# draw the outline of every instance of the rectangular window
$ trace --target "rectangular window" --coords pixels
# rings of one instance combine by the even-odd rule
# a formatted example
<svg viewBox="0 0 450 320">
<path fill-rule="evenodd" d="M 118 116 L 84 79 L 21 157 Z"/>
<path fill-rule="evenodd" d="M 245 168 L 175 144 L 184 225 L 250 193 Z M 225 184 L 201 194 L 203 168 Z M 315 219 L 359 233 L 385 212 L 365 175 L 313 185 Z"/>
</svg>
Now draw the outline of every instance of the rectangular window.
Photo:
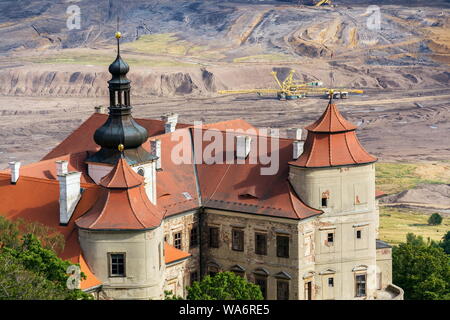
<svg viewBox="0 0 450 320">
<path fill-rule="evenodd" d="M 210 227 L 209 230 L 209 247 L 214 248 L 219 248 L 219 228 L 217 227 Z"/>
<path fill-rule="evenodd" d="M 190 233 L 190 248 L 192 248 L 198 246 L 198 226 L 194 225 L 191 230 Z"/>
<path fill-rule="evenodd" d="M 330 277 L 329 279 L 328 277 L 328 286 L 330 287 L 334 287 L 334 278 Z"/>
<path fill-rule="evenodd" d="M 261 291 L 264 298 L 265 299 L 267 299 L 267 279 L 266 277 L 256 276 L 255 279 L 255 284 L 259 286 Z"/>
<path fill-rule="evenodd" d="M 255 233 L 255 253 L 261 255 L 267 255 L 267 235 L 265 234 Z"/>
<path fill-rule="evenodd" d="M 289 237 L 287 236 L 277 236 L 277 257 L 289 258 Z"/>
<path fill-rule="evenodd" d="M 323 207 L 327 207 L 328 203 L 328 198 L 324 197 L 322 197 L 321 202 L 321 206 Z"/>
<path fill-rule="evenodd" d="M 181 250 L 182 248 L 182 233 L 180 232 L 178 232 L 174 234 L 174 247 Z"/>
<path fill-rule="evenodd" d="M 306 281 L 304 287 L 304 291 L 305 299 L 308 300 L 312 300 L 312 281 Z"/>
<path fill-rule="evenodd" d="M 327 236 L 327 242 L 332 244 L 334 241 L 334 233 L 328 233 Z"/>
<path fill-rule="evenodd" d="M 195 281 L 198 281 L 198 272 L 196 271 L 194 271 L 190 273 L 190 283 L 191 287 L 192 285 Z"/>
<path fill-rule="evenodd" d="M 123 253 L 110 253 L 109 256 L 109 261 L 110 269 L 109 276 L 112 277 L 125 277 L 125 254 Z"/>
<path fill-rule="evenodd" d="M 282 280 L 277 280 L 277 300 L 289 300 L 289 282 Z"/>
<path fill-rule="evenodd" d="M 234 228 L 232 231 L 232 249 L 236 251 L 244 251 L 244 231 L 240 230 L 235 230 Z"/>
<path fill-rule="evenodd" d="M 362 233 L 362 231 L 361 230 L 357 230 L 356 235 L 357 239 L 361 239 Z"/>
<path fill-rule="evenodd" d="M 362 297 L 366 296 L 366 275 L 364 274 L 360 274 L 362 275 L 357 275 L 355 276 L 356 290 L 356 297 Z"/>
</svg>

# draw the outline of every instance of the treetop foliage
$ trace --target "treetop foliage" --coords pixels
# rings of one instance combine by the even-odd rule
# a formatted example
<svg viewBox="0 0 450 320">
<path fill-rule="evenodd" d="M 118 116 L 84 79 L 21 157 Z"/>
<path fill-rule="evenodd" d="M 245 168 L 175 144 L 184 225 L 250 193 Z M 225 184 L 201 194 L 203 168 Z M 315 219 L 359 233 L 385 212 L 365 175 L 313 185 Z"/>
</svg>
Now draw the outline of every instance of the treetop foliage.
<svg viewBox="0 0 450 320">
<path fill-rule="evenodd" d="M 78 289 L 72 290 L 67 289 L 67 280 L 69 276 L 66 271 L 72 263 L 59 258 L 54 250 L 58 248 L 61 250 L 64 246 L 62 235 L 54 233 L 44 234 L 52 229 L 35 222 L 26 227 L 24 221 L 10 221 L 0 216 L 0 299 L 91 299 L 90 295 Z M 22 234 L 22 230 L 26 232 L 33 229 L 37 234 L 28 233 Z M 81 272 L 81 278 L 86 279 L 85 275 Z"/>
<path fill-rule="evenodd" d="M 439 244 L 431 241 L 425 242 L 421 236 L 416 236 L 412 234 L 407 234 L 407 243 L 401 243 L 400 245 L 393 247 L 393 258 L 392 262 L 393 276 L 393 282 L 404 290 L 405 294 L 405 299 L 416 300 L 450 300 L 450 257 Z"/>
<path fill-rule="evenodd" d="M 188 292 L 187 299 L 190 300 L 263 300 L 263 296 L 259 287 L 256 285 L 239 276 L 232 272 L 226 271 L 228 272 L 220 272 L 212 277 L 208 275 L 198 282 L 194 282 L 191 287 L 187 288 Z"/>
</svg>

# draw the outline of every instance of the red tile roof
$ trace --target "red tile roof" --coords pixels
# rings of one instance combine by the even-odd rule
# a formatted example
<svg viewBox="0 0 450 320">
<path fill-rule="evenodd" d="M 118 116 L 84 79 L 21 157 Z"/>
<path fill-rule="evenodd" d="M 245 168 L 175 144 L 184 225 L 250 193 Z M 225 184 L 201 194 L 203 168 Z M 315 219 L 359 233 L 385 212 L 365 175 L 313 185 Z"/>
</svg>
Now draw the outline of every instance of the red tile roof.
<svg viewBox="0 0 450 320">
<path fill-rule="evenodd" d="M 83 152 L 68 154 L 60 156 L 56 158 L 46 160 L 42 160 L 38 162 L 20 166 L 20 175 L 25 176 L 51 180 L 57 180 L 56 165 L 56 160 L 64 160 L 68 161 L 68 172 L 77 171 L 82 173 L 81 178 L 81 183 L 94 183 L 87 173 L 87 166 L 84 162 L 88 154 L 87 152 L 83 151 Z M 0 173 L 9 174 L 9 169 L 5 169 L 0 171 Z"/>
<path fill-rule="evenodd" d="M 165 263 L 167 264 L 183 260 L 191 256 L 191 254 L 178 249 L 170 245 L 166 242 L 164 243 L 165 259 Z"/>
<path fill-rule="evenodd" d="M 322 115 L 317 121 L 310 125 L 304 128 L 311 132 L 323 132 L 327 133 L 348 131 L 353 130 L 357 128 L 355 125 L 348 121 L 342 116 L 337 107 L 336 104 L 330 102 L 327 107 L 325 111 Z"/>
<path fill-rule="evenodd" d="M 22 218 L 26 221 L 35 221 L 51 227 L 64 236 L 65 240 L 65 247 L 60 257 L 73 263 L 80 263 L 81 271 L 87 275 L 87 279 L 81 282 L 81 287 L 84 289 L 101 283 L 93 274 L 87 265 L 82 263 L 82 258 L 81 249 L 78 240 L 78 234 L 75 228 L 74 220 L 81 216 L 93 205 L 99 194 L 100 188 L 94 184 L 82 184 L 81 186 L 84 190 L 83 195 L 75 209 L 73 216 L 67 226 L 59 226 L 59 186 L 58 181 L 24 176 L 23 173 L 15 185 L 10 184 L 10 174 L 0 173 L 0 215 L 12 220 Z"/>
<path fill-rule="evenodd" d="M 302 167 L 324 167 L 350 165 L 362 164 L 375 162 L 378 159 L 369 154 L 361 145 L 355 133 L 356 126 L 345 120 L 338 110 L 335 104 L 330 103 L 319 120 L 307 127 L 308 133 L 306 141 L 304 145 L 304 153 L 296 160 L 289 163 L 292 165 Z"/>
<path fill-rule="evenodd" d="M 100 182 L 100 185 L 106 188 L 115 189 L 123 189 L 132 188 L 143 184 L 144 178 L 138 174 L 129 166 L 124 158 L 121 158 L 110 172 L 110 173 L 103 177 Z"/>
<path fill-rule="evenodd" d="M 386 193 L 381 190 L 376 189 L 375 192 L 375 198 L 380 198 L 386 195 Z"/>
<path fill-rule="evenodd" d="M 134 230 L 151 229 L 160 225 L 164 215 L 163 210 L 151 203 L 146 194 L 145 188 L 141 181 L 144 179 L 133 171 L 124 159 L 120 159 L 110 173 L 101 180 L 102 191 L 94 205 L 85 215 L 76 220 L 76 225 L 81 228 L 92 230 Z"/>
<path fill-rule="evenodd" d="M 51 151 L 41 159 L 44 160 L 55 158 L 66 154 L 98 150 L 100 147 L 95 142 L 93 138 L 95 130 L 104 124 L 108 117 L 107 114 L 94 113 L 74 131 Z M 134 119 L 137 123 L 147 129 L 149 137 L 162 134 L 164 133 L 164 121 L 151 119 Z M 177 123 L 176 129 L 190 126 L 189 124 Z"/>
<path fill-rule="evenodd" d="M 251 160 L 251 153 L 244 164 L 239 164 L 235 161 L 231 164 L 217 164 L 211 165 L 203 163 L 197 165 L 198 176 L 203 206 L 210 208 L 243 212 L 254 214 L 295 219 L 302 219 L 321 214 L 322 211 L 311 208 L 302 202 L 292 189 L 288 180 L 289 169 L 288 164 L 292 156 L 292 139 L 278 139 L 279 146 L 273 145 L 274 149 L 279 152 L 279 169 L 273 174 L 263 175 L 260 170 L 271 165 L 261 163 L 262 150 L 257 145 L 267 144 L 267 150 L 271 150 L 272 144 L 271 139 L 256 135 L 248 135 L 252 138 L 251 149 L 259 151 L 255 161 Z M 220 132 L 223 138 L 223 144 L 218 146 L 215 155 L 225 160 L 228 155 L 234 158 L 234 146 L 225 144 L 227 139 L 233 139 L 241 133 L 230 133 Z M 202 151 L 209 142 L 205 142 Z"/>
</svg>

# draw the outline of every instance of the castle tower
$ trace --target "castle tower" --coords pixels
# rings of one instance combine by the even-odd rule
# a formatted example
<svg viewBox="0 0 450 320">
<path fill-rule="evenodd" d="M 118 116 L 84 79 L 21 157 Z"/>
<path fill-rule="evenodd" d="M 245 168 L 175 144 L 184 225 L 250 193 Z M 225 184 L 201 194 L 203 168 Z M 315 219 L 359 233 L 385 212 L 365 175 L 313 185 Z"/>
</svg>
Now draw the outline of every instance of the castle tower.
<svg viewBox="0 0 450 320">
<path fill-rule="evenodd" d="M 378 216 L 375 200 L 375 166 L 376 158 L 367 153 L 361 145 L 356 135 L 356 127 L 341 115 L 336 105 L 331 100 L 322 116 L 314 123 L 306 127 L 308 133 L 303 152 L 298 159 L 289 163 L 289 180 L 299 196 L 308 206 L 325 211 L 320 217 L 314 236 L 315 264 L 316 271 L 315 284 L 318 288 L 319 299 L 340 299 L 373 298 L 376 285 L 376 256 L 375 245 Z"/>
<path fill-rule="evenodd" d="M 122 155 L 108 175 L 100 180 L 101 190 L 95 205 L 85 214 L 75 221 L 78 228 L 79 240 L 84 256 L 95 276 L 101 280 L 103 284 L 102 290 L 108 297 L 116 299 L 163 299 L 163 292 L 165 265 L 164 261 L 163 224 L 163 211 L 150 202 L 143 186 L 144 178 L 132 170 Z"/>
<path fill-rule="evenodd" d="M 98 184 L 101 178 L 108 174 L 121 155 L 117 148 L 120 143 L 124 146 L 123 155 L 128 164 L 132 166 L 135 171 L 145 177 L 145 186 L 148 197 L 154 203 L 156 203 L 156 162 L 157 157 L 145 150 L 142 146 L 148 139 L 148 133 L 146 129 L 138 124 L 132 117 L 132 109 L 130 98 L 131 81 L 126 76 L 129 70 L 129 65 L 120 57 L 120 44 L 121 32 L 116 32 L 117 46 L 117 56 L 115 60 L 109 67 L 112 78 L 108 81 L 110 98 L 109 115 L 105 123 L 95 131 L 94 138 L 95 142 L 101 147 L 99 151 L 89 156 L 86 160 L 89 176 Z"/>
</svg>

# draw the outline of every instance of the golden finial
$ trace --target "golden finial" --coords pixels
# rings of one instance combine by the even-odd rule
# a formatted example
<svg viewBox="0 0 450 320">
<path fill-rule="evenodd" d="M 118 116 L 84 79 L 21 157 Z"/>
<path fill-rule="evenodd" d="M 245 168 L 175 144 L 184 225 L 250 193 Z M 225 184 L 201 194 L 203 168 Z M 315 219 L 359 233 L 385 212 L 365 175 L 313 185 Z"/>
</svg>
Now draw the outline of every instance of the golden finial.
<svg viewBox="0 0 450 320">
<path fill-rule="evenodd" d="M 115 38 L 118 39 L 120 39 L 122 35 L 121 32 L 117 31 L 115 34 Z"/>
<path fill-rule="evenodd" d="M 124 148 L 124 145 L 123 144 L 119 144 L 118 146 L 118 150 L 121 152 L 123 152 Z"/>
</svg>

